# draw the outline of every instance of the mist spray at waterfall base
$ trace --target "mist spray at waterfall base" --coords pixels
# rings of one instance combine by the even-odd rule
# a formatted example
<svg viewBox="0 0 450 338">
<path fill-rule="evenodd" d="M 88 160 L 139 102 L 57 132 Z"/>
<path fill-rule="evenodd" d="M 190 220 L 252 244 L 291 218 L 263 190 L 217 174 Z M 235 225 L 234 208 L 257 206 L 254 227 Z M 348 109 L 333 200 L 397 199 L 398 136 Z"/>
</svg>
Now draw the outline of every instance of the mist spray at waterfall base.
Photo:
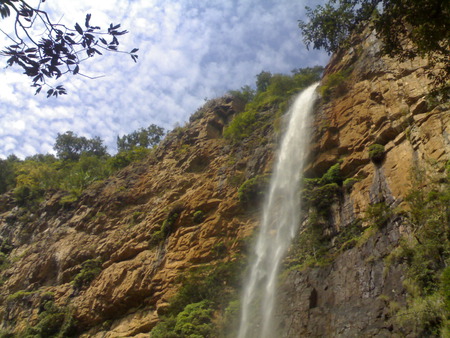
<svg viewBox="0 0 450 338">
<path fill-rule="evenodd" d="M 306 158 L 310 135 L 310 117 L 315 99 L 315 90 L 319 84 L 314 84 L 299 94 L 289 110 L 289 122 L 280 147 L 277 160 L 264 207 L 262 221 L 255 247 L 253 260 L 250 264 L 250 275 L 245 284 L 242 301 L 241 319 L 238 338 L 271 338 L 276 337 L 273 318 L 277 277 L 282 260 L 290 244 L 296 233 L 300 219 L 300 192 L 301 176 Z"/>
</svg>

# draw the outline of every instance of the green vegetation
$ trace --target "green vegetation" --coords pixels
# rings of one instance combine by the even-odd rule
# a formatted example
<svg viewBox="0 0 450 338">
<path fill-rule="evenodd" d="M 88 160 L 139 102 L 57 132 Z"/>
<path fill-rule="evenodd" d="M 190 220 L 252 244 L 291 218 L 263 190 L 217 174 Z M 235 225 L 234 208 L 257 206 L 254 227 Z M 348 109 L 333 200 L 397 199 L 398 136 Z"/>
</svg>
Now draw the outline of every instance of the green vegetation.
<svg viewBox="0 0 450 338">
<path fill-rule="evenodd" d="M 94 156 L 99 157 L 106 156 L 107 152 L 102 140 L 98 136 L 91 139 L 86 139 L 88 138 L 82 136 L 80 137 L 71 131 L 67 131 L 66 133 L 62 134 L 58 133 L 55 143 L 54 148 L 56 152 L 59 159 L 69 161 L 77 161 L 82 154 Z"/>
<path fill-rule="evenodd" d="M 413 177 L 414 186 L 406 200 L 409 206 L 408 212 L 404 213 L 405 221 L 412 229 L 413 233 L 402 238 L 400 246 L 385 259 L 387 270 L 393 262 L 406 263 L 406 277 L 404 284 L 407 291 L 407 301 L 405 306 L 398 305 L 393 312 L 392 320 L 402 327 L 412 329 L 414 334 L 420 336 L 440 336 L 445 337 L 450 326 L 450 271 L 448 267 L 450 262 L 450 169 L 447 164 L 445 178 L 436 176 L 426 184 L 422 173 L 416 168 Z"/>
<path fill-rule="evenodd" d="M 347 90 L 347 81 L 351 73 L 352 69 L 348 69 L 344 71 L 339 71 L 335 73 L 328 75 L 324 80 L 322 84 L 319 88 L 320 93 L 324 101 L 327 102 L 331 100 L 332 98 L 336 98 L 343 95 Z"/>
<path fill-rule="evenodd" d="M 258 175 L 246 181 L 242 184 L 238 190 L 238 194 L 239 200 L 243 205 L 248 206 L 257 206 L 263 197 L 267 189 L 269 181 L 269 175 Z"/>
<path fill-rule="evenodd" d="M 193 214 L 193 221 L 195 224 L 199 224 L 202 223 L 205 217 L 204 211 L 198 210 Z"/>
<path fill-rule="evenodd" d="M 77 289 L 80 289 L 87 286 L 99 275 L 102 270 L 102 263 L 101 259 L 97 258 L 98 259 L 89 259 L 82 263 L 80 272 L 75 276 L 72 282 L 74 287 Z"/>
<path fill-rule="evenodd" d="M 227 313 L 227 322 L 233 321 L 230 308 L 231 304 L 236 304 L 237 291 L 239 286 L 241 271 L 243 266 L 241 260 L 236 260 L 231 262 L 224 262 L 196 268 L 190 271 L 189 273 L 182 277 L 181 286 L 177 294 L 171 299 L 169 307 L 163 318 L 151 332 L 151 337 L 207 337 L 220 336 L 220 330 L 225 329 L 214 320 L 219 314 L 224 315 Z M 237 310 L 232 312 L 236 314 Z"/>
<path fill-rule="evenodd" d="M 385 155 L 385 148 L 383 145 L 377 144 L 371 144 L 373 145 L 369 146 L 369 154 L 368 152 L 369 158 L 371 161 L 375 163 L 379 163 L 384 159 Z"/>
<path fill-rule="evenodd" d="M 329 209 L 340 192 L 340 187 L 342 183 L 342 179 L 340 171 L 340 164 L 336 163 L 329 168 L 320 178 L 305 178 L 303 182 L 303 189 L 302 193 L 303 199 L 303 205 L 305 209 L 313 207 L 320 216 L 325 216 L 329 214 Z"/>
<path fill-rule="evenodd" d="M 161 325 L 156 326 L 152 331 L 151 338 L 184 337 L 210 337 L 213 330 L 212 317 L 213 311 L 208 301 L 202 301 L 197 303 L 193 303 L 186 306 L 182 312 L 178 313 L 178 315 L 170 320 L 167 320 Z"/>
<path fill-rule="evenodd" d="M 111 167 L 112 171 L 118 170 L 123 168 L 134 162 L 138 162 L 148 157 L 152 153 L 152 149 L 149 149 L 141 147 L 135 147 L 129 150 L 125 150 L 118 153 L 114 156 L 109 159 L 108 162 Z"/>
<path fill-rule="evenodd" d="M 72 315 L 72 312 L 67 308 L 62 308 L 55 305 L 53 299 L 44 300 L 42 305 L 43 311 L 39 315 L 38 323 L 32 327 L 30 327 L 20 336 L 26 338 L 56 338 L 75 337 L 77 332 L 76 322 Z"/>
<path fill-rule="evenodd" d="M 159 229 L 153 232 L 149 241 L 149 247 L 153 247 L 160 244 L 162 242 L 173 232 L 175 223 L 184 209 L 184 207 L 182 204 L 176 203 L 169 212 L 166 218 Z"/>
<path fill-rule="evenodd" d="M 382 42 L 382 54 L 403 60 L 412 59 L 418 56 L 423 56 L 428 58 L 429 63 L 432 67 L 439 64 L 448 65 L 450 56 L 449 46 L 450 42 L 450 8 L 445 1 L 435 0 L 408 1 L 402 0 L 356 0 L 352 1 L 336 0 L 329 0 L 324 6 L 319 5 L 314 9 L 306 7 L 309 22 L 300 21 L 299 24 L 305 44 L 316 49 L 323 49 L 330 53 L 336 52 L 341 48 L 346 48 L 353 33 L 361 33 L 368 23 L 371 29 L 375 29 Z M 429 72 L 437 84 L 448 85 L 450 67 L 439 67 L 438 73 Z"/>
<path fill-rule="evenodd" d="M 393 217 L 394 213 L 390 206 L 385 203 L 387 202 L 378 202 L 380 203 L 375 203 L 368 206 L 366 210 L 366 219 L 370 224 L 378 229 L 380 229 L 386 225 L 392 217 Z"/>
<path fill-rule="evenodd" d="M 116 171 L 134 162 L 140 161 L 149 156 L 152 150 L 147 148 L 159 142 L 163 134 L 163 129 L 153 125 L 146 129 L 142 129 L 118 139 L 122 150 L 114 156 L 108 155 L 102 140 L 97 137 L 90 139 L 78 136 L 70 131 L 57 136 L 54 147 L 57 156 L 39 154 L 27 157 L 24 161 L 11 154 L 7 159 L 0 159 L 0 194 L 12 190 L 18 205 L 24 207 L 33 207 L 38 205 L 47 191 L 61 190 L 70 193 L 63 199 L 62 204 L 74 202 L 89 185 L 107 178 Z"/>
<path fill-rule="evenodd" d="M 244 111 L 236 116 L 225 129 L 223 136 L 233 142 L 238 142 L 248 138 L 258 130 L 263 129 L 269 124 L 273 123 L 274 118 L 278 118 L 285 111 L 292 96 L 320 79 L 323 68 L 318 66 L 312 68 L 296 69 L 291 76 L 280 74 L 273 74 L 264 71 L 257 75 L 257 87 L 256 94 L 248 86 L 243 87 L 241 91 L 234 91 L 230 93 L 236 97 L 241 97 L 247 103 Z"/>
<path fill-rule="evenodd" d="M 8 294 L 7 300 L 8 302 L 12 302 L 19 301 L 23 300 L 37 293 L 37 291 L 28 291 L 20 290 L 13 294 L 9 295 Z"/>
<path fill-rule="evenodd" d="M 141 128 L 129 134 L 125 135 L 121 137 L 117 136 L 117 144 L 118 152 L 128 151 L 132 150 L 137 147 L 146 149 L 148 148 L 152 148 L 161 142 L 164 133 L 164 129 L 152 123 L 149 127 L 145 128 Z"/>
</svg>

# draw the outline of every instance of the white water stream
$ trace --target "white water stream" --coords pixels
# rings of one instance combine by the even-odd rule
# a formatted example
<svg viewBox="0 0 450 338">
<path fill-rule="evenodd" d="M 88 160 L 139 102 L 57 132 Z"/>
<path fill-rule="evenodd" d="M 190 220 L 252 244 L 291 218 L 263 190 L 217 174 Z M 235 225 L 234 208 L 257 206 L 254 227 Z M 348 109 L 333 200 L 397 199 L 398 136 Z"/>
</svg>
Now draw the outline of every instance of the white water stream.
<svg viewBox="0 0 450 338">
<path fill-rule="evenodd" d="M 309 132 L 311 111 L 315 100 L 315 90 L 319 84 L 314 84 L 299 94 L 288 112 L 290 116 L 287 128 L 280 147 L 274 173 L 271 180 L 269 192 L 264 207 L 262 222 L 254 250 L 254 258 L 250 265 L 250 275 L 245 284 L 242 300 L 241 319 L 238 338 L 275 338 L 276 334 L 272 318 L 275 300 L 276 283 L 280 264 L 296 232 L 300 219 L 300 183 L 310 136 Z"/>
</svg>

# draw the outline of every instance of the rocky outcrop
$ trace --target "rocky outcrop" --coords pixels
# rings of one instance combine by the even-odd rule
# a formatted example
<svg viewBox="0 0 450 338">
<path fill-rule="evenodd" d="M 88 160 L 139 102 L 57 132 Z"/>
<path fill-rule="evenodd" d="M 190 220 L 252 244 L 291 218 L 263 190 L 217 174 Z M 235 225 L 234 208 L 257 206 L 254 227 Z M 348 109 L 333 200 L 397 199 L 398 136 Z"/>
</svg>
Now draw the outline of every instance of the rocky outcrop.
<svg viewBox="0 0 450 338">
<path fill-rule="evenodd" d="M 29 324 L 37 321 L 43 295 L 51 293 L 58 306 L 69 306 L 85 337 L 132 337 L 147 334 L 156 323 L 178 288 L 180 277 L 193 267 L 231 259 L 242 247 L 241 240 L 249 236 L 256 224 L 256 216 L 242 208 L 237 197 L 237 186 L 233 177 L 238 177 L 239 182 L 270 169 L 272 143 L 256 148 L 249 145 L 231 145 L 221 137 L 223 129 L 235 113 L 244 107 L 229 96 L 209 102 L 196 114 L 188 126 L 176 128 L 162 143 L 147 160 L 131 165 L 105 181 L 90 186 L 76 202 L 63 202 L 64 194 L 54 193 L 34 211 L 16 207 L 12 196 L 3 196 L 0 218 L 0 236 L 11 245 L 10 260 L 12 265 L 3 272 L 0 305 L 2 329 L 20 332 Z M 89 284 L 79 289 L 73 285 L 74 278 L 81 272 L 83 262 L 94 259 L 101 259 L 101 272 Z M 154 238 L 170 215 L 176 214 L 162 238 Z M 201 222 L 194 221 L 193 214 L 199 210 L 203 216 Z M 218 255 L 215 248 L 221 246 L 227 255 Z"/>
<path fill-rule="evenodd" d="M 330 89 L 331 93 L 319 103 L 315 123 L 315 133 L 310 164 L 305 171 L 308 176 L 316 177 L 322 175 L 331 165 L 340 162 L 342 177 L 355 179 L 350 189 L 344 189 L 338 201 L 334 204 L 328 226 L 333 228 L 329 231 L 335 236 L 358 219 L 362 220 L 367 228 L 366 211 L 370 205 L 381 202 L 396 210 L 406 210 L 405 197 L 412 188 L 417 188 L 414 176 L 419 171 L 426 177 L 436 179 L 442 176 L 445 164 L 450 158 L 450 108 L 448 103 L 433 104 L 428 93 L 433 88 L 427 76 L 428 68 L 427 62 L 421 59 L 405 62 L 379 56 L 380 43 L 372 32 L 366 31 L 365 35 L 350 49 L 334 55 L 326 69 L 323 84 L 327 86 L 327 78 L 340 73 L 341 81 Z M 399 239 L 410 231 L 399 218 L 392 218 L 387 226 L 356 246 L 337 255 L 323 267 L 305 268 L 289 272 L 282 282 L 277 313 L 280 333 L 284 337 L 370 337 L 389 337 L 400 332 L 389 319 L 388 301 L 403 304 L 406 299 L 406 291 L 403 284 L 405 273 L 403 264 L 386 265 L 385 258 L 399 245 Z M 368 155 L 371 144 L 384 145 L 385 152 L 383 160 L 373 164 Z M 426 178 L 421 184 L 429 182 Z"/>
</svg>

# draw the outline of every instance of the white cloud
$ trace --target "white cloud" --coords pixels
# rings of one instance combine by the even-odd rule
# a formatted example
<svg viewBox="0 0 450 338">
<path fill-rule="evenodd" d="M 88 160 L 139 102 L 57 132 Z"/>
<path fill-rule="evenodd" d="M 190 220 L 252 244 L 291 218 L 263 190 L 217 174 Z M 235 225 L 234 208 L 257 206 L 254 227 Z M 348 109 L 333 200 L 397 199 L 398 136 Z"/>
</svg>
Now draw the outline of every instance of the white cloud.
<svg viewBox="0 0 450 338">
<path fill-rule="evenodd" d="M 134 0 L 86 1 L 59 0 L 45 3 L 46 9 L 51 10 L 52 17 L 65 23 L 84 22 L 85 13 L 92 13 L 92 23 L 106 28 L 110 22 L 119 23 L 131 32 L 121 38 L 121 47 L 130 50 L 134 47 L 140 48 L 139 61 L 136 65 L 128 55 L 106 55 L 89 60 L 81 66 L 82 73 L 92 77 L 105 76 L 94 80 L 79 76 L 70 76 L 64 79 L 64 83 L 69 92 L 67 97 L 46 99 L 44 94 L 35 96 L 27 78 L 12 69 L 0 70 L 0 156 L 6 156 L 11 153 L 21 156 L 32 155 L 32 151 L 44 153 L 50 151 L 57 133 L 69 130 L 88 137 L 101 136 L 111 151 L 115 150 L 116 136 L 156 123 L 166 128 L 172 128 L 177 122 L 181 124 L 202 104 L 204 99 L 222 95 L 228 90 L 254 84 L 256 74 L 263 70 L 287 73 L 294 68 L 324 64 L 327 58 L 323 53 L 307 53 L 301 42 L 296 20 L 303 18 L 306 2 L 287 0 L 272 1 L 266 0 L 240 0 L 196 2 L 185 0 Z M 0 37 L 0 44 L 6 44 L 5 37 Z M 310 0 L 308 5 L 313 6 L 318 2 Z M 2 30 L 7 22 L 2 20 Z"/>
</svg>

